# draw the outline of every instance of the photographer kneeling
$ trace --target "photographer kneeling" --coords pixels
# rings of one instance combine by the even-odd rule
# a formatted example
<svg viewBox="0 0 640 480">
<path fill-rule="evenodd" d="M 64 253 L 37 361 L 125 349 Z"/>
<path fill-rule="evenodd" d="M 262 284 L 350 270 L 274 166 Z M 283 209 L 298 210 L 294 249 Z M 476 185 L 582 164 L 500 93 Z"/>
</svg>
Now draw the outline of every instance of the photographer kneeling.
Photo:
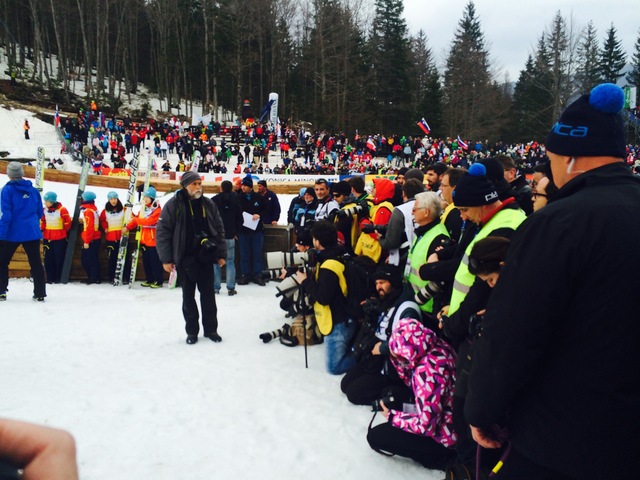
<svg viewBox="0 0 640 480">
<path fill-rule="evenodd" d="M 392 386 L 404 386 L 404 382 L 399 377 L 389 361 L 388 338 L 401 318 L 411 318 L 421 322 L 420 307 L 414 302 L 412 289 L 403 289 L 403 275 L 401 267 L 384 263 L 374 272 L 375 288 L 378 296 L 367 300 L 364 305 L 365 318 L 356 338 L 353 349 L 359 362 L 342 378 L 341 389 L 351 403 L 359 405 L 370 405 L 372 401 L 381 398 L 383 390 Z"/>
<path fill-rule="evenodd" d="M 369 430 L 367 439 L 371 447 L 376 450 L 411 458 L 427 468 L 444 470 L 445 466 L 455 457 L 456 436 L 452 426 L 453 389 L 455 381 L 455 354 L 451 346 L 441 339 L 432 331 L 413 319 L 401 319 L 396 329 L 392 332 L 389 342 L 392 363 L 401 379 L 414 390 L 415 404 L 405 404 L 402 410 L 387 406 L 381 399 L 380 406 L 388 421 Z"/>
<path fill-rule="evenodd" d="M 355 356 L 351 352 L 351 344 L 356 332 L 356 321 L 349 316 L 347 305 L 347 287 L 343 263 L 339 260 L 344 254 L 344 248 L 338 244 L 338 238 L 336 225 L 328 221 L 320 221 L 315 223 L 312 230 L 313 244 L 317 252 L 317 266 L 314 274 L 308 275 L 304 272 L 296 272 L 295 278 L 312 301 L 317 324 L 321 333 L 325 335 L 326 353 L 326 364 L 328 372 L 335 375 L 345 373 L 356 364 Z"/>
</svg>

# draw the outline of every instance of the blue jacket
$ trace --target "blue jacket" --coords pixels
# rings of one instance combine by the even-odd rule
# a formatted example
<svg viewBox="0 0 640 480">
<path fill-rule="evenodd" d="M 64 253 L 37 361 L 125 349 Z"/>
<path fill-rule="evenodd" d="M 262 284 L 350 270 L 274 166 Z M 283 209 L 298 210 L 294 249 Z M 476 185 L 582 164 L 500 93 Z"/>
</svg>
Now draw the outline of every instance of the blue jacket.
<svg viewBox="0 0 640 480">
<path fill-rule="evenodd" d="M 29 180 L 12 180 L 5 184 L 0 193 L 0 239 L 12 242 L 22 242 L 42 239 L 42 233 L 40 229 L 40 219 L 42 215 L 43 208 L 41 196 Z"/>
</svg>

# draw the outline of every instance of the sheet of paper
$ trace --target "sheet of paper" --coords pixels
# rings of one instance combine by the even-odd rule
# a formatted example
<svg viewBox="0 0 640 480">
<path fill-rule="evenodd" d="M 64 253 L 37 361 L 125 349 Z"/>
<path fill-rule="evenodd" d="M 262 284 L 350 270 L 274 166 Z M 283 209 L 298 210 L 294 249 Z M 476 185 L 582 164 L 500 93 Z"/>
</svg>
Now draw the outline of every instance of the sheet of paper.
<svg viewBox="0 0 640 480">
<path fill-rule="evenodd" d="M 256 230 L 257 227 L 260 220 L 259 218 L 255 220 L 253 220 L 253 215 L 249 213 L 245 212 L 243 212 L 243 226 L 244 226 L 252 230 Z"/>
</svg>

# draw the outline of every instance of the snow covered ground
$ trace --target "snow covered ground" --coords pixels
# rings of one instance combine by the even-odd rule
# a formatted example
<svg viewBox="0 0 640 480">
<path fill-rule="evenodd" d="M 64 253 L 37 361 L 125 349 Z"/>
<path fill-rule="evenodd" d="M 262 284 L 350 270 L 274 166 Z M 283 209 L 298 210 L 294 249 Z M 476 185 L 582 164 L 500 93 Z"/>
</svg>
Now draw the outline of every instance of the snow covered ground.
<svg viewBox="0 0 640 480">
<path fill-rule="evenodd" d="M 218 295 L 220 345 L 203 338 L 194 346 L 186 345 L 179 290 L 115 287 L 105 284 L 88 286 L 81 284 L 49 285 L 45 304 L 32 302 L 32 285 L 28 279 L 11 279 L 7 301 L 0 304 L 0 416 L 66 428 L 75 435 L 82 480 L 126 480 L 295 479 L 328 479 L 417 478 L 439 480 L 444 473 L 426 470 L 408 459 L 383 457 L 370 449 L 366 441 L 367 427 L 372 415 L 366 407 L 351 406 L 339 389 L 340 377 L 329 376 L 324 367 L 324 345 L 309 347 L 309 369 L 305 369 L 303 347 L 287 348 L 276 342 L 264 345 L 257 335 L 280 327 L 285 321 L 273 284 L 238 286 L 238 296 Z M 4 116 L 23 113 L 0 110 L 0 119 L 6 127 L 0 130 L 0 150 L 19 152 L 38 147 L 36 141 L 25 142 L 20 131 Z M 45 182 L 44 190 L 56 190 L 62 202 L 72 207 L 76 187 Z M 92 188 L 98 195 L 97 205 L 105 205 L 107 189 Z M 0 187 L 8 180 L 0 174 Z"/>
</svg>

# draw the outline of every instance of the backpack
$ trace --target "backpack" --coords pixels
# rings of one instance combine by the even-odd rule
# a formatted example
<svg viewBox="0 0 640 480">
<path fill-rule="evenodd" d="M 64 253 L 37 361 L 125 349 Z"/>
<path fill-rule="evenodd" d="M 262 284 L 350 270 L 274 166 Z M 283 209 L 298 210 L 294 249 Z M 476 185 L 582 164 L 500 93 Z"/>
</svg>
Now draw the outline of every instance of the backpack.
<svg viewBox="0 0 640 480">
<path fill-rule="evenodd" d="M 348 289 L 347 302 L 347 310 L 351 318 L 355 320 L 361 320 L 364 316 L 362 303 L 369 298 L 375 295 L 375 282 L 373 278 L 377 263 L 367 256 L 356 256 L 344 255 L 340 260 L 345 266 L 344 273 Z"/>
</svg>

